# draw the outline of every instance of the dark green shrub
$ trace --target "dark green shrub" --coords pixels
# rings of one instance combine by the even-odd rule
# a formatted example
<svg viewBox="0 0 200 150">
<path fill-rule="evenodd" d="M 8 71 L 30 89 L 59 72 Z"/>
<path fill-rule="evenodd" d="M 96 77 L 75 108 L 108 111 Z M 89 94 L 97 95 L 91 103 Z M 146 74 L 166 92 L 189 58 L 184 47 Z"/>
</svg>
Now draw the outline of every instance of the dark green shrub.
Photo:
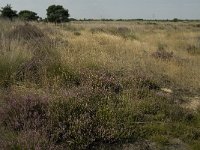
<svg viewBox="0 0 200 150">
<path fill-rule="evenodd" d="M 1 15 L 1 17 L 5 18 L 9 18 L 11 20 L 15 17 L 17 17 L 17 11 L 13 10 L 11 6 L 12 5 L 7 5 L 4 7 L 2 7 L 1 11 L 0 9 Z"/>
<path fill-rule="evenodd" d="M 63 8 L 63 6 L 59 5 L 52 5 L 48 7 L 47 10 L 47 20 L 50 22 L 59 23 L 64 22 L 68 22 L 69 20 L 69 13 L 67 9 Z"/>
<path fill-rule="evenodd" d="M 27 21 L 37 21 L 39 18 L 39 16 L 37 15 L 38 14 L 32 11 L 27 10 L 23 10 L 19 12 L 18 15 L 20 19 Z"/>
</svg>

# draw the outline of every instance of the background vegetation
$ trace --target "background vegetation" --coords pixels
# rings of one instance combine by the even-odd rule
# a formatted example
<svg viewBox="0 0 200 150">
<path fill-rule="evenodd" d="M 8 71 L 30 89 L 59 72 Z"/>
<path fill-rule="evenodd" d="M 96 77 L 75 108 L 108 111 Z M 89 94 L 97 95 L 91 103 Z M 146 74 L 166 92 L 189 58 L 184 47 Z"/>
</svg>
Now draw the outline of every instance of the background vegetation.
<svg viewBox="0 0 200 150">
<path fill-rule="evenodd" d="M 23 21 L 42 21 L 48 22 L 61 23 L 68 22 L 69 20 L 69 15 L 70 17 L 68 10 L 63 7 L 64 6 L 58 5 L 52 5 L 48 7 L 46 11 L 47 11 L 47 18 L 44 19 L 44 20 L 37 15 L 37 13 L 29 10 L 21 10 L 18 14 L 16 10 L 13 10 L 11 5 L 7 4 L 6 6 L 1 8 L 0 11 L 0 17 L 4 19 L 8 19 L 12 21 L 13 19 L 17 19 Z"/>
</svg>

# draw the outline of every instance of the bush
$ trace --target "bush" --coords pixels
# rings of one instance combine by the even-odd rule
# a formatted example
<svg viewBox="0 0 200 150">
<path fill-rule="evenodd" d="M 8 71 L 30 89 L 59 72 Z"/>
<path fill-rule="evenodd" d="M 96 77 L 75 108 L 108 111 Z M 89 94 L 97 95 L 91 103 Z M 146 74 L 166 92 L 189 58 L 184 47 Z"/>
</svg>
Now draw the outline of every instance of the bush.
<svg viewBox="0 0 200 150">
<path fill-rule="evenodd" d="M 97 142 L 98 144 L 106 142 L 111 143 L 126 139 L 127 138 L 137 138 L 135 127 L 136 126 L 131 124 L 131 114 L 127 111 L 126 107 L 118 97 L 112 94 L 106 95 L 104 91 L 88 89 L 83 94 L 88 96 L 82 97 L 82 94 L 77 94 L 66 97 L 64 95 L 52 100 L 51 96 L 46 96 L 39 91 L 23 92 L 23 96 L 19 91 L 12 92 L 5 98 L 5 102 L 2 110 L 1 121 L 6 128 L 17 134 L 17 141 L 10 142 L 16 147 L 27 148 L 33 145 L 33 148 L 40 147 L 38 148 L 52 146 L 59 147 L 63 149 L 69 148 L 70 149 L 84 149 Z M 44 138 L 41 140 L 37 141 L 37 138 Z M 5 143 L 9 145 L 9 140 Z M 130 119 L 125 119 L 125 116 Z M 91 90 L 93 92 L 88 93 Z"/>
<path fill-rule="evenodd" d="M 10 93 L 5 99 L 5 105 L 3 108 L 3 113 L 2 117 L 3 123 L 6 127 L 11 129 L 15 131 L 27 130 L 31 129 L 35 130 L 40 128 L 44 126 L 46 123 L 48 116 L 48 102 L 49 98 L 45 96 L 40 96 L 36 94 L 28 93 L 25 95 L 19 95 L 14 93 Z"/>
<path fill-rule="evenodd" d="M 27 21 L 37 21 L 39 17 L 38 18 L 37 13 L 27 10 L 23 10 L 19 12 L 18 15 L 20 19 Z"/>
<path fill-rule="evenodd" d="M 181 21 L 177 18 L 174 18 L 173 21 L 174 22 L 176 22 Z"/>
<path fill-rule="evenodd" d="M 6 5 L 6 6 L 1 9 L 3 10 L 0 10 L 1 14 L 1 17 L 8 18 L 11 20 L 15 17 L 17 17 L 17 11 L 13 10 L 12 9 L 11 5 Z"/>
</svg>

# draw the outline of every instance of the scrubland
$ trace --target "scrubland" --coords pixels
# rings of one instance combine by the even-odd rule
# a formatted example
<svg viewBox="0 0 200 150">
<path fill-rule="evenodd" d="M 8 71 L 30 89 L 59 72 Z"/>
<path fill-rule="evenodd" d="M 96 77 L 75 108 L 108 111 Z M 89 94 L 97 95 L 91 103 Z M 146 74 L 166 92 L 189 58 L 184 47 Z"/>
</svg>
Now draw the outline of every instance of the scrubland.
<svg viewBox="0 0 200 150">
<path fill-rule="evenodd" d="M 192 22 L 188 21 L 174 22 L 140 21 L 124 22 L 73 22 L 57 25 L 45 23 L 24 23 L 19 21 L 11 22 L 0 19 L 0 145 L 0 149 L 102 149 L 189 149 L 200 150 L 200 22 Z"/>
</svg>

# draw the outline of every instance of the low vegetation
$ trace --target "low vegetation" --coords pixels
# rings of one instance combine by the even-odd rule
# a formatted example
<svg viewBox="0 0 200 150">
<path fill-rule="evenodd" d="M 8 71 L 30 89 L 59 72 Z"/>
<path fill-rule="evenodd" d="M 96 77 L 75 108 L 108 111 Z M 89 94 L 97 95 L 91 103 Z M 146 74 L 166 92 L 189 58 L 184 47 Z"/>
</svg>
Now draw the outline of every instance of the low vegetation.
<svg viewBox="0 0 200 150">
<path fill-rule="evenodd" d="M 112 148 L 117 149 L 133 148 L 146 149 L 191 149 L 198 150 L 200 146 L 200 59 L 199 51 L 200 33 L 199 22 L 154 22 L 144 21 L 122 22 L 74 22 L 58 25 L 32 22 L 28 24 L 18 21 L 13 22 L 1 20 L 0 27 L 0 123 L 0 149 L 108 149 Z M 191 104 L 195 102 L 195 107 Z"/>
</svg>

